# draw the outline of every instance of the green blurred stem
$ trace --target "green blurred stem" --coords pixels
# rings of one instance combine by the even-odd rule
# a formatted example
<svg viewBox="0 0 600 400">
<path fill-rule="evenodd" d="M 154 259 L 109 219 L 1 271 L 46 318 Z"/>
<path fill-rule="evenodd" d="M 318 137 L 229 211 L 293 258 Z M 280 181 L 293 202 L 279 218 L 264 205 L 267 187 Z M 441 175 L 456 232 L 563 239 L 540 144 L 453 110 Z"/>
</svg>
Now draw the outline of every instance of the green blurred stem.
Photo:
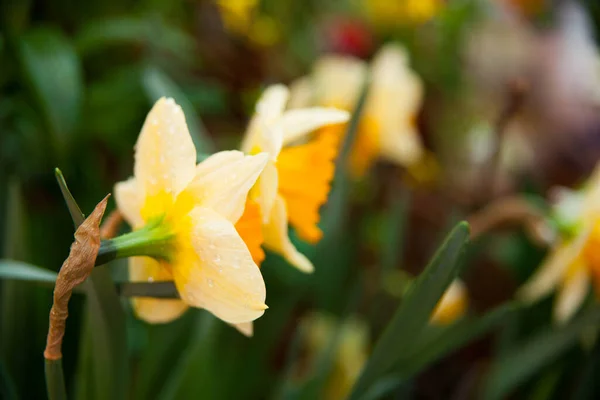
<svg viewBox="0 0 600 400">
<path fill-rule="evenodd" d="M 170 260 L 174 245 L 174 234 L 167 224 L 161 219 L 149 222 L 146 226 L 139 230 L 128 233 L 109 240 L 103 240 L 97 256 L 95 265 L 99 266 L 116 259 L 137 256 L 148 256 L 157 259 L 166 260 Z"/>
<path fill-rule="evenodd" d="M 48 396 L 49 400 L 67 400 L 62 363 L 62 359 L 54 360 L 45 359 L 45 371 L 47 391 Z"/>
</svg>

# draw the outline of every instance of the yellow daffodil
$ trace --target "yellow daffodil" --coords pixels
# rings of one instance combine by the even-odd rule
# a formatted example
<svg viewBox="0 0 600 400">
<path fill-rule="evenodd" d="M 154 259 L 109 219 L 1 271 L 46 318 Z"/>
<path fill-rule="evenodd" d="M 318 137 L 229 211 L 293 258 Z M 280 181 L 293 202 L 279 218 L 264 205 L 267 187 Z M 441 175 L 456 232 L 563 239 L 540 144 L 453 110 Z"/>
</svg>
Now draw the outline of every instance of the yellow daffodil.
<svg viewBox="0 0 600 400">
<path fill-rule="evenodd" d="M 393 28 L 401 24 L 406 25 L 420 24 L 428 21 L 438 14 L 444 5 L 444 0 L 399 0 L 395 1 L 385 0 L 362 0 L 363 4 L 369 18 L 376 27 Z"/>
<path fill-rule="evenodd" d="M 236 227 L 248 245 L 256 261 L 260 262 L 264 256 L 260 247 L 263 237 L 265 247 L 281 255 L 289 262 L 302 271 L 309 272 L 313 270 L 312 263 L 294 247 L 288 236 L 288 223 L 294 227 L 299 237 L 311 243 L 317 242 L 323 234 L 318 227 L 320 207 L 326 202 L 334 172 L 334 159 L 337 153 L 338 136 L 325 133 L 316 133 L 311 137 L 307 136 L 325 125 L 345 123 L 349 117 L 348 112 L 330 108 L 314 108 L 285 110 L 289 95 L 288 89 L 282 85 L 274 85 L 267 89 L 257 104 L 255 116 L 251 120 L 241 148 L 247 154 L 268 153 L 269 159 L 256 184 L 251 191 L 245 213 Z"/>
<path fill-rule="evenodd" d="M 291 102 L 292 107 L 304 107 L 312 105 L 335 107 L 350 111 L 354 110 L 368 75 L 370 76 L 367 97 L 365 101 L 357 134 L 350 158 L 350 168 L 355 176 L 362 176 L 378 157 L 409 168 L 415 167 L 423 158 L 424 153 L 415 122 L 422 100 L 423 92 L 421 80 L 409 67 L 407 53 L 399 46 L 390 44 L 381 49 L 374 59 L 370 67 L 359 59 L 341 56 L 327 56 L 317 62 L 311 75 L 294 83 Z M 344 134 L 345 126 L 332 127 L 340 136 Z"/>
<path fill-rule="evenodd" d="M 581 306 L 589 292 L 590 284 L 594 283 L 598 290 L 600 286 L 600 166 L 598 166 L 581 191 L 575 193 L 564 190 L 562 199 L 557 205 L 558 216 L 569 231 L 563 235 L 534 275 L 530 279 L 517 293 L 517 297 L 527 302 L 533 302 L 557 290 L 554 308 L 554 320 L 558 323 L 563 323 L 569 320 Z"/>
<path fill-rule="evenodd" d="M 448 288 L 438 303 L 431 317 L 430 322 L 434 324 L 447 325 L 455 321 L 463 316 L 467 310 L 468 304 L 468 298 L 466 289 L 464 284 L 460 279 L 455 279 Z"/>
<path fill-rule="evenodd" d="M 306 332 L 306 348 L 309 362 L 314 362 L 323 352 L 327 351 L 337 333 L 337 339 L 332 368 L 327 380 L 322 399 L 343 399 L 347 397 L 368 358 L 369 352 L 369 330 L 365 322 L 357 318 L 350 318 L 340 323 L 332 316 L 320 313 L 313 313 L 303 319 L 301 328 Z"/>
<path fill-rule="evenodd" d="M 228 323 L 242 323 L 254 320 L 264 314 L 266 293 L 263 278 L 246 245 L 234 227 L 244 210 L 247 194 L 268 161 L 266 153 L 248 156 L 238 151 L 218 152 L 196 166 L 196 151 L 188 130 L 182 109 L 171 99 L 162 98 L 154 106 L 146 119 L 135 148 L 134 176 L 128 180 L 117 184 L 114 191 L 118 208 L 133 229 L 131 236 L 145 229 L 155 232 L 155 242 L 149 244 L 148 253 L 157 257 L 130 257 L 129 272 L 131 281 L 174 281 L 181 298 L 172 300 L 145 298 L 134 298 L 133 303 L 135 312 L 140 318 L 153 323 L 167 322 L 179 316 L 190 306 L 206 309 Z"/>
</svg>

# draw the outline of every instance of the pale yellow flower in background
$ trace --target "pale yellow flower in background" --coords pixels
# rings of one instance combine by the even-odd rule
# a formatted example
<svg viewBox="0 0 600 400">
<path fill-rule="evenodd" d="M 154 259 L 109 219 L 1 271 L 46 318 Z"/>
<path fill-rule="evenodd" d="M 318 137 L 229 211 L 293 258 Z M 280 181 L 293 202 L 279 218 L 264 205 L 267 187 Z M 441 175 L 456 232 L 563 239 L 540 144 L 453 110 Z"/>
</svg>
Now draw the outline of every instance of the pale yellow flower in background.
<svg viewBox="0 0 600 400">
<path fill-rule="evenodd" d="M 249 157 L 238 151 L 228 151 L 215 154 L 196 166 L 196 150 L 190 136 L 182 109 L 171 99 L 162 98 L 154 106 L 146 119 L 135 148 L 134 176 L 128 180 L 117 184 L 114 191 L 118 208 L 133 229 L 138 230 L 148 226 L 158 226 L 164 234 L 161 250 L 166 254 L 161 260 L 148 257 L 130 257 L 129 270 L 131 281 L 174 281 L 182 300 L 139 298 L 133 300 L 134 310 L 138 317 L 152 323 L 168 322 L 182 314 L 189 306 L 203 308 L 229 323 L 241 323 L 254 320 L 264 314 L 266 293 L 263 278 L 246 245 L 234 227 L 244 210 L 247 194 L 268 161 L 266 153 Z"/>
<path fill-rule="evenodd" d="M 305 107 L 309 105 L 331 106 L 353 111 L 356 106 L 364 86 L 369 76 L 369 86 L 358 130 L 350 157 L 350 169 L 357 178 L 363 175 L 379 157 L 408 168 L 415 168 L 423 161 L 424 151 L 415 123 L 422 102 L 423 88 L 420 78 L 410 69 L 406 52 L 401 46 L 390 44 L 383 47 L 374 58 L 370 66 L 355 58 L 347 56 L 327 56 L 317 62 L 311 75 L 300 79 L 292 85 L 292 98 L 290 102 L 293 107 Z M 338 135 L 343 136 L 346 130 L 346 126 L 338 126 L 327 129 L 334 129 Z"/>
<path fill-rule="evenodd" d="M 558 324 L 567 322 L 580 308 L 589 292 L 591 283 L 595 283 L 596 289 L 600 288 L 600 165 L 594 172 L 580 192 L 564 191 L 563 199 L 557 204 L 559 215 L 574 229 L 574 234 L 562 238 L 550 252 L 546 259 L 530 279 L 517 293 L 517 298 L 531 304 L 557 290 L 554 308 L 554 319 Z"/>
<path fill-rule="evenodd" d="M 369 356 L 370 338 L 368 325 L 363 321 L 355 317 L 339 322 L 335 317 L 321 313 L 313 313 L 303 319 L 301 326 L 305 333 L 306 348 L 309 360 L 313 362 L 322 354 L 330 349 L 332 339 L 336 339 L 333 357 L 334 361 L 324 389 L 323 398 L 334 400 L 346 398 L 351 390 Z"/>
<path fill-rule="evenodd" d="M 320 207 L 326 202 L 334 172 L 334 160 L 337 153 L 338 141 L 336 136 L 317 133 L 309 138 L 310 134 L 327 125 L 345 123 L 349 118 L 348 112 L 331 108 L 318 107 L 301 109 L 286 110 L 289 94 L 288 88 L 283 85 L 275 85 L 266 89 L 256 107 L 256 112 L 250 123 L 242 144 L 242 149 L 247 155 L 265 152 L 269 155 L 269 159 L 258 181 L 251 191 L 246 209 L 251 211 L 244 214 L 240 222 L 245 224 L 245 229 L 239 230 L 254 256 L 262 258 L 259 244 L 246 218 L 258 220 L 254 203 L 258 205 L 264 238 L 265 247 L 283 256 L 288 262 L 304 272 L 311 272 L 314 266 L 304 255 L 297 251 L 288 236 L 288 223 L 292 225 L 301 239 L 314 243 L 321 239 L 322 233 L 318 227 Z"/>
<path fill-rule="evenodd" d="M 441 325 L 447 325 L 461 318 L 466 312 L 468 308 L 468 296 L 466 288 L 463 282 L 459 279 L 455 279 L 448 288 L 438 303 L 432 314 L 430 321 L 431 323 Z"/>
<path fill-rule="evenodd" d="M 393 28 L 399 25 L 412 25 L 421 24 L 430 20 L 438 14 L 443 9 L 445 1 L 441 0 L 362 0 L 368 19 L 378 28 Z"/>
</svg>

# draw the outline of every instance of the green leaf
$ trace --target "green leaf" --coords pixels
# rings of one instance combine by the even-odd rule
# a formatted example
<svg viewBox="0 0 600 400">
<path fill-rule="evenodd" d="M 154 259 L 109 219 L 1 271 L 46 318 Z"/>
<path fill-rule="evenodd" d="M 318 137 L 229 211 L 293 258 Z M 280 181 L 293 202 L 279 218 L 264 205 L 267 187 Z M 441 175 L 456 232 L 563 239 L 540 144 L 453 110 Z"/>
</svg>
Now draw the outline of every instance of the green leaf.
<svg viewBox="0 0 600 400">
<path fill-rule="evenodd" d="M 154 102 L 164 96 L 173 98 L 183 109 L 191 136 L 195 146 L 197 153 L 212 153 L 215 149 L 214 145 L 195 110 L 185 94 L 169 76 L 156 67 L 148 66 L 144 71 L 142 81 L 143 86 L 150 101 Z"/>
<path fill-rule="evenodd" d="M 85 217 L 77 203 L 69 190 L 63 175 L 59 168 L 55 168 L 55 175 L 60 188 L 61 192 L 66 203 L 73 222 L 76 230 L 82 223 L 85 219 Z"/>
<path fill-rule="evenodd" d="M 544 331 L 495 359 L 490 369 L 484 388 L 483 398 L 490 400 L 506 398 L 512 391 L 541 369 L 554 361 L 562 354 L 578 342 L 585 329 L 600 322 L 600 309 L 596 307 L 582 315 L 563 327 L 548 331 Z"/>
<path fill-rule="evenodd" d="M 67 398 L 65 385 L 64 380 L 64 375 L 62 365 L 62 359 L 55 360 L 51 360 L 45 359 L 45 365 L 46 383 L 48 398 L 50 400 L 66 400 Z"/>
<path fill-rule="evenodd" d="M 437 252 L 431 262 L 415 281 L 411 287 L 375 346 L 373 351 L 353 389 L 350 399 L 357 399 L 362 397 L 376 381 L 380 377 L 387 373 L 401 357 L 412 349 L 427 325 L 431 314 L 446 289 L 459 272 L 462 263 L 462 259 L 469 239 L 469 226 L 465 221 L 457 225 Z"/>
<path fill-rule="evenodd" d="M 18 49 L 18 57 L 24 77 L 37 104 L 38 110 L 44 118 L 46 128 L 50 134 L 55 151 L 60 155 L 65 153 L 77 126 L 80 115 L 83 95 L 83 83 L 80 62 L 71 43 L 59 30 L 50 28 L 39 28 L 30 31 L 20 39 Z"/>
<path fill-rule="evenodd" d="M 126 338 L 125 316 L 114 284 L 107 267 L 96 268 L 84 284 L 87 295 L 87 303 L 89 315 L 91 338 L 93 345 L 91 352 L 91 359 L 93 360 L 94 392 L 96 399 L 124 399 L 127 393 L 128 373 L 128 354 Z"/>
<path fill-rule="evenodd" d="M 9 279 L 25 281 L 30 281 L 55 284 L 57 274 L 56 272 L 35 266 L 23 262 L 12 260 L 4 260 L 0 260 L 0 279 Z"/>
<path fill-rule="evenodd" d="M 478 318 L 467 317 L 447 326 L 437 326 L 433 325 L 428 327 L 419 338 L 411 351 L 401 358 L 399 362 L 395 365 L 394 370 L 407 377 L 417 373 L 446 355 L 485 334 L 502 322 L 515 310 L 514 304 L 506 304 L 497 308 Z"/>
</svg>

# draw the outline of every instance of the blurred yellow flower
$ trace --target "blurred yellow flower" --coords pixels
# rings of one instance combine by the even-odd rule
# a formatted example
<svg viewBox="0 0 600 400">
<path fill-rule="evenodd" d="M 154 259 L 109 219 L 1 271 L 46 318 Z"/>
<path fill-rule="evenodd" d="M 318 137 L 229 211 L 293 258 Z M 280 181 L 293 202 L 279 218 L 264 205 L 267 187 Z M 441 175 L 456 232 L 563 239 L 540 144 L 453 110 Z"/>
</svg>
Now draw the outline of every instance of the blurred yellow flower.
<svg viewBox="0 0 600 400">
<path fill-rule="evenodd" d="M 438 303 L 431 316 L 430 322 L 434 324 L 446 325 L 451 323 L 462 317 L 467 310 L 468 304 L 468 295 L 464 284 L 460 279 L 455 279 L 448 288 Z"/>
<path fill-rule="evenodd" d="M 569 225 L 570 234 L 565 234 L 551 251 L 546 259 L 530 279 L 517 293 L 518 298 L 528 303 L 534 302 L 556 290 L 557 294 L 554 307 L 554 320 L 558 323 L 565 323 L 575 314 L 584 301 L 589 292 L 590 284 L 594 282 L 596 289 L 600 289 L 600 166 L 598 166 L 582 190 L 576 193 L 565 190 L 562 199 L 557 205 L 558 216 Z"/>
<path fill-rule="evenodd" d="M 225 28 L 232 32 L 239 34 L 247 34 L 250 29 L 253 15 L 258 5 L 259 0 L 216 0 L 216 5 L 218 6 Z"/>
<path fill-rule="evenodd" d="M 228 323 L 240 323 L 254 320 L 264 314 L 266 295 L 264 281 L 245 244 L 233 226 L 243 213 L 247 194 L 268 161 L 266 153 L 249 157 L 238 151 L 218 152 L 196 166 L 196 151 L 188 130 L 182 109 L 171 99 L 162 98 L 154 106 L 146 119 L 135 148 L 134 177 L 117 184 L 114 191 L 118 208 L 135 231 L 151 227 L 162 233 L 156 246 L 162 255 L 156 259 L 148 257 L 131 257 L 129 264 L 130 281 L 174 281 L 182 300 L 135 298 L 133 304 L 135 312 L 140 318 L 153 323 L 166 322 L 178 317 L 190 306 L 204 308 Z"/>
<path fill-rule="evenodd" d="M 306 333 L 306 344 L 309 361 L 314 362 L 323 352 L 328 351 L 334 337 L 338 334 L 334 352 L 334 362 L 325 387 L 325 391 L 322 398 L 334 400 L 347 398 L 364 365 L 368 359 L 370 343 L 368 325 L 363 321 L 357 318 L 350 318 L 342 322 L 337 321 L 333 316 L 320 313 L 314 313 L 307 316 L 302 322 L 302 328 Z"/>
<path fill-rule="evenodd" d="M 428 21 L 438 14 L 440 10 L 444 7 L 444 0 L 399 0 L 395 1 L 391 0 L 363 0 L 364 7 L 371 22 L 377 27 L 391 28 L 400 25 L 407 25 L 420 24 Z"/>
<path fill-rule="evenodd" d="M 329 108 L 314 108 L 285 110 L 289 95 L 288 89 L 282 85 L 275 85 L 267 88 L 257 105 L 255 114 L 250 123 L 242 144 L 242 150 L 247 154 L 256 154 L 264 151 L 269 155 L 269 159 L 255 186 L 251 190 L 246 211 L 238 224 L 238 230 L 248 245 L 256 260 L 260 261 L 264 256 L 259 245 L 259 237 L 250 235 L 259 220 L 262 224 L 262 231 L 265 247 L 281 255 L 294 266 L 305 272 L 312 272 L 313 268 L 312 264 L 305 256 L 298 252 L 288 237 L 288 223 L 294 227 L 299 237 L 311 243 L 317 242 L 323 234 L 318 227 L 320 207 L 326 202 L 334 172 L 334 159 L 337 153 L 338 136 L 319 132 L 309 139 L 308 135 L 327 125 L 345 123 L 349 118 L 349 114 L 345 111 Z"/>
<path fill-rule="evenodd" d="M 375 57 L 370 68 L 362 61 L 353 57 L 335 56 L 327 56 L 317 62 L 311 75 L 301 79 L 292 85 L 292 94 L 291 107 L 304 107 L 311 105 L 331 106 L 351 111 L 355 108 L 368 75 L 370 75 L 370 83 L 354 145 L 350 157 L 350 168 L 355 176 L 363 176 L 379 156 L 408 168 L 415 167 L 422 159 L 424 152 L 415 123 L 416 117 L 422 102 L 423 91 L 420 79 L 409 67 L 407 54 L 401 46 L 391 44 L 383 47 Z M 346 126 L 337 126 L 333 128 L 337 135 L 343 135 Z"/>
</svg>

